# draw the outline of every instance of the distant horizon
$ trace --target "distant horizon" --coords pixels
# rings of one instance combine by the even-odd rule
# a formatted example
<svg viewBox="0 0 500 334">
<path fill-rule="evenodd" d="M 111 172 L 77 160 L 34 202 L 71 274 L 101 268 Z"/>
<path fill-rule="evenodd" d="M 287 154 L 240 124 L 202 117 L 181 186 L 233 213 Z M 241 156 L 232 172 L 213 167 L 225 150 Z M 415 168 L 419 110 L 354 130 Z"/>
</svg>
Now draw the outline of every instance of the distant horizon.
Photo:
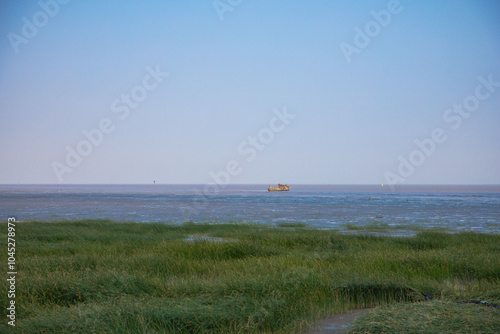
<svg viewBox="0 0 500 334">
<path fill-rule="evenodd" d="M 196 185 L 217 184 L 215 183 L 0 183 L 0 185 L 14 185 L 18 184 L 27 185 L 151 185 L 157 184 L 168 185 Z M 407 184 L 399 184 L 396 186 L 417 185 L 500 185 L 500 184 L 490 183 L 409 183 Z M 309 185 L 382 185 L 379 183 L 314 183 L 294 183 L 292 184 Z M 225 185 L 219 185 L 222 187 L 233 185 L 253 185 L 274 184 L 272 183 L 232 183 Z M 286 183 L 278 182 L 282 184 L 288 184 Z M 288 182 L 289 185 L 293 183 Z"/>
<path fill-rule="evenodd" d="M 171 185 L 184 185 L 188 186 L 201 185 L 203 186 L 208 185 L 214 185 L 220 188 L 242 185 L 276 185 L 279 183 L 237 183 L 225 185 L 218 185 L 214 183 L 71 183 L 73 184 L 67 183 L 60 184 L 54 183 L 2 183 L 0 186 L 21 185 L 29 186 L 31 185 L 35 186 L 39 185 L 56 186 L 90 186 L 95 185 L 122 186 L 120 185 L 128 186 L 132 186 L 136 185 L 140 186 Z M 302 185 L 323 186 L 375 186 L 383 188 L 388 188 L 392 185 L 369 183 L 282 183 L 280 184 L 293 185 L 297 185 L 304 186 Z M 494 187 L 496 186 L 500 187 L 500 184 L 442 184 L 434 183 L 432 184 L 401 184 L 393 185 L 393 187 L 420 186 L 490 186 Z"/>
</svg>

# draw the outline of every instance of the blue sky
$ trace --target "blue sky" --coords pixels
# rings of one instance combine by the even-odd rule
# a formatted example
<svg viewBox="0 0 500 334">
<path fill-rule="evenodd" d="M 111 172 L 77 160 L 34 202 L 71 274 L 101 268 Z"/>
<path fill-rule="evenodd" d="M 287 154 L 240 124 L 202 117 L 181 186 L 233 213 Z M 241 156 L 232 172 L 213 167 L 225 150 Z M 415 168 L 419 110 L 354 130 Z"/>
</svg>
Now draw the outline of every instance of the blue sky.
<svg viewBox="0 0 500 334">
<path fill-rule="evenodd" d="M 411 184 L 500 184 L 500 88 L 493 83 L 500 82 L 500 6 L 497 1 L 208 1 L 68 1 L 44 0 L 0 3 L 0 183 L 153 183 L 215 183 L 211 175 L 228 175 L 228 183 L 287 183 L 376 184 L 393 182 Z M 434 129 L 442 129 L 441 142 L 429 144 L 427 153 L 414 142 L 430 142 Z M 285 111 L 295 118 L 274 121 L 281 131 L 270 129 L 274 116 Z M 467 102 L 472 111 L 460 114 L 446 110 Z M 135 92 L 140 99 L 133 108 L 121 99 Z M 102 120 L 113 131 L 96 135 Z M 369 45 L 355 44 L 360 30 Z M 475 98 L 477 87 L 490 80 L 490 87 L 479 87 L 482 99 Z M 358 49 L 346 57 L 341 45 Z M 168 73 L 155 81 L 150 72 Z M 70 150 L 81 157 L 67 161 Z M 92 143 L 82 131 L 96 134 Z M 238 163 L 228 174 L 228 162 Z M 258 140 L 253 147 L 249 136 Z M 38 32 L 29 31 L 29 24 Z"/>
</svg>

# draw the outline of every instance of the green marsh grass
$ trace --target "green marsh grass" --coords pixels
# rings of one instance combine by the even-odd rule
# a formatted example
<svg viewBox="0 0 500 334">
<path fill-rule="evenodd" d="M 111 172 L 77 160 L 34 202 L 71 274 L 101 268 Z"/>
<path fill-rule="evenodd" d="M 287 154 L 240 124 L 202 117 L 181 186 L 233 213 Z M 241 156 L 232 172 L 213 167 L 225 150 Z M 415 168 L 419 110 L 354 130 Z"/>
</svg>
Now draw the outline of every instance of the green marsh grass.
<svg viewBox="0 0 500 334">
<path fill-rule="evenodd" d="M 403 334 L 412 333 L 498 333 L 500 328 L 500 319 L 499 310 L 489 307 L 480 306 L 473 304 L 460 304 L 451 301 L 437 300 L 424 303 L 407 304 L 409 303 L 386 306 L 370 312 L 357 320 L 353 327 L 350 328 L 352 333 L 399 333 Z"/>
<path fill-rule="evenodd" d="M 277 227 L 247 224 L 198 224 L 191 222 L 180 225 L 96 221 L 22 222 L 16 226 L 18 272 L 16 300 L 17 310 L 16 332 L 24 333 L 299 333 L 309 330 L 318 319 L 350 309 L 389 305 L 388 312 L 396 312 L 398 306 L 427 308 L 437 304 L 425 303 L 421 292 L 430 293 L 436 300 L 431 303 L 451 303 L 463 299 L 479 299 L 500 303 L 500 236 L 470 233 L 451 234 L 438 231 L 422 231 L 411 237 L 392 237 L 364 235 L 343 235 L 337 231 L 312 229 L 301 225 Z M 188 235 L 221 238 L 217 243 L 201 238 L 187 242 Z M 1 285 L 0 294 L 1 305 L 7 305 L 6 283 Z M 0 230 L 5 245 L 7 228 Z M 468 309 L 460 304 L 457 312 Z M 5 320 L 0 330 L 7 330 Z"/>
</svg>

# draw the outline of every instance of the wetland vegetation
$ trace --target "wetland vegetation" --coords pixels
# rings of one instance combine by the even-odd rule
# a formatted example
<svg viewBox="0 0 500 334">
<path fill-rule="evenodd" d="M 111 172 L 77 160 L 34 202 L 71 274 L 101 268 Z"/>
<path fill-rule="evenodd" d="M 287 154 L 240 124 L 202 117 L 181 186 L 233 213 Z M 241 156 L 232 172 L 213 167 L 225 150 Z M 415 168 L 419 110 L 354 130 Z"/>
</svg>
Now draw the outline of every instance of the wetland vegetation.
<svg viewBox="0 0 500 334">
<path fill-rule="evenodd" d="M 97 220 L 59 222 L 19 222 L 16 227 L 17 255 L 16 332 L 23 333 L 302 333 L 311 330 L 319 319 L 351 309 L 374 307 L 373 311 L 358 319 L 352 329 L 362 333 L 423 331 L 433 333 L 456 325 L 453 319 L 460 319 L 461 325 L 449 329 L 458 332 L 489 332 L 500 327 L 500 310 L 482 305 L 455 303 L 465 299 L 486 300 L 493 303 L 500 303 L 500 236 L 493 234 L 465 233 L 448 233 L 444 231 L 419 230 L 409 237 L 345 234 L 339 231 L 308 228 L 305 224 L 282 224 L 278 226 L 255 224 L 200 224 L 192 222 L 176 225 L 157 223 L 125 223 Z M 7 303 L 7 284 L 2 284 L 0 293 L 3 306 Z M 8 230 L 5 226 L 0 233 L 5 244 Z M 424 294 L 432 295 L 433 301 L 425 301 Z M 6 320 L 0 330 L 7 331 Z"/>
</svg>

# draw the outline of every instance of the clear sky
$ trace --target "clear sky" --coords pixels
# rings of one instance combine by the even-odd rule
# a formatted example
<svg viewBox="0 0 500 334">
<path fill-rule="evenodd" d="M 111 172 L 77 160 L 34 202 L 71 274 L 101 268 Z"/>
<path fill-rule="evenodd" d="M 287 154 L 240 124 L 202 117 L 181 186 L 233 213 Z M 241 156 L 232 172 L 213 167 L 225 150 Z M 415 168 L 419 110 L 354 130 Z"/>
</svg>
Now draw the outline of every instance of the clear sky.
<svg viewBox="0 0 500 334">
<path fill-rule="evenodd" d="M 410 184 L 500 184 L 500 6 L 498 1 L 346 1 L 193 0 L 189 1 L 1 1 L 0 14 L 0 183 L 153 183 L 282 183 L 375 184 L 395 182 Z"/>
</svg>

